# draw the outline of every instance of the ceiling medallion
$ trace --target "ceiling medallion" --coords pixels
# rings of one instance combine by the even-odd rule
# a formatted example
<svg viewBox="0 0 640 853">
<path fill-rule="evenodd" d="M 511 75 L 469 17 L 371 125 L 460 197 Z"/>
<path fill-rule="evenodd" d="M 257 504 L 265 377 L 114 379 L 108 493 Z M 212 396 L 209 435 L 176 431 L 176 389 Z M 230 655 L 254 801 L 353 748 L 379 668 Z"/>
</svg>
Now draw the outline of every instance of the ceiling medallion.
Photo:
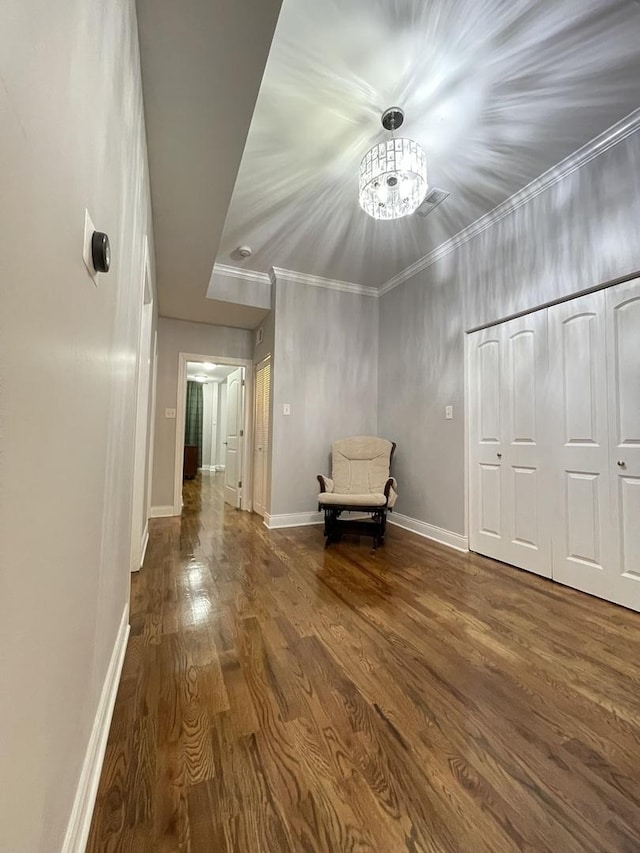
<svg viewBox="0 0 640 853">
<path fill-rule="evenodd" d="M 382 126 L 392 134 L 391 139 L 373 146 L 364 156 L 360 164 L 359 193 L 360 205 L 364 211 L 375 219 L 384 220 L 397 219 L 414 213 L 424 199 L 427 191 L 427 177 L 426 156 L 421 146 L 413 140 L 406 138 L 395 138 L 394 133 L 404 122 L 404 111 L 398 107 L 391 107 L 382 114 Z"/>
</svg>

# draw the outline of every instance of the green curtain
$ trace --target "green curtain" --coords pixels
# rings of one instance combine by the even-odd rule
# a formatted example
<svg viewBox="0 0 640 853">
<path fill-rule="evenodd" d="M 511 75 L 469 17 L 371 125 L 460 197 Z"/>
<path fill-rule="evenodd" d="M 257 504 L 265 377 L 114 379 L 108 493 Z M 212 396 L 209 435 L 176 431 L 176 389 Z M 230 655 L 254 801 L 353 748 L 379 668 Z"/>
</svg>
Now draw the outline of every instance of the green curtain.
<svg viewBox="0 0 640 853">
<path fill-rule="evenodd" d="M 202 445 L 203 423 L 203 384 L 192 381 L 187 381 L 186 407 L 185 426 L 185 445 L 197 445 L 198 449 L 198 467 L 202 466 Z"/>
</svg>

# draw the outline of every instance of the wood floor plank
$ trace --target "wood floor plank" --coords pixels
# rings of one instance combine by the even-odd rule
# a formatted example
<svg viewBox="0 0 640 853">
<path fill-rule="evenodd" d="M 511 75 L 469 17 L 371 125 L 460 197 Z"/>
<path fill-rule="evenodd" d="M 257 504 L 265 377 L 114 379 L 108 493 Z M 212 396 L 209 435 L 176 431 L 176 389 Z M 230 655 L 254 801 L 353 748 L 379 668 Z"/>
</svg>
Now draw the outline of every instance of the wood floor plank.
<svg viewBox="0 0 640 853">
<path fill-rule="evenodd" d="M 373 554 L 368 543 L 351 536 L 326 551 L 319 527 L 268 531 L 258 518 L 224 505 L 221 475 L 203 474 L 185 485 L 182 518 L 152 520 L 145 566 L 131 581 L 131 630 L 87 850 L 168 853 L 357 853 L 512 853 L 637 853 L 640 849 L 640 619 L 638 615 L 478 555 L 464 554 L 391 527 L 384 547 Z"/>
</svg>

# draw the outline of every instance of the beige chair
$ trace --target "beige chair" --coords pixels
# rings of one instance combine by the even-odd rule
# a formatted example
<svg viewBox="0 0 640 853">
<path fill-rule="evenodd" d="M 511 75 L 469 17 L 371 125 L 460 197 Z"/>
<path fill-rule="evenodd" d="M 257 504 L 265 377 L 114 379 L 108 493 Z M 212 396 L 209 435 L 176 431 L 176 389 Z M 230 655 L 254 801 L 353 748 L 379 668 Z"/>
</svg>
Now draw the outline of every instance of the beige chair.
<svg viewBox="0 0 640 853">
<path fill-rule="evenodd" d="M 364 535 L 373 535 L 374 549 L 384 542 L 387 512 L 392 510 L 397 498 L 397 482 L 390 474 L 390 466 L 396 444 L 380 437 L 358 436 L 335 441 L 332 446 L 332 478 L 319 475 L 320 491 L 318 498 L 319 510 L 324 511 L 326 546 L 338 540 L 343 532 L 352 532 Z M 369 519 L 340 518 L 344 512 L 368 513 Z"/>
</svg>

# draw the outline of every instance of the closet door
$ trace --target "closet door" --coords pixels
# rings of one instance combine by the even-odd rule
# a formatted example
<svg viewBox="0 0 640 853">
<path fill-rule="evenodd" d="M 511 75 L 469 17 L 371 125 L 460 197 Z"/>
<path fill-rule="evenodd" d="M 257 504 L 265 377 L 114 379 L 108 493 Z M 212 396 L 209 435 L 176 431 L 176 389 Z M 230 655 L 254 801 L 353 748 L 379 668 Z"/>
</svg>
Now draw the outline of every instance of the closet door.
<svg viewBox="0 0 640 853">
<path fill-rule="evenodd" d="M 610 450 L 609 461 L 611 485 L 611 506 L 614 520 L 613 541 L 614 555 L 612 561 L 613 576 L 612 594 L 605 597 L 636 610 L 640 610 L 640 279 L 629 282 L 606 290 L 607 320 L 607 357 L 610 428 Z"/>
<path fill-rule="evenodd" d="M 470 373 L 470 549 L 545 576 L 551 577 L 551 547 L 548 490 L 549 447 L 546 420 L 542 416 L 548 370 L 547 323 L 546 312 L 538 312 L 477 333 L 471 337 Z"/>
<path fill-rule="evenodd" d="M 471 550 L 502 560 L 507 561 L 507 545 L 505 537 L 503 510 L 504 503 L 502 467 L 501 463 L 504 453 L 502 414 L 502 392 L 503 330 L 500 325 L 472 334 L 469 339 L 469 436 L 470 442 L 469 465 L 469 494 L 470 546 Z"/>
<path fill-rule="evenodd" d="M 613 558 L 611 512 L 609 495 L 610 477 L 607 400 L 605 293 L 601 291 L 548 308 L 550 349 L 550 378 L 548 418 L 551 431 L 551 454 L 552 476 L 550 498 L 554 507 L 552 523 L 553 551 L 553 580 L 607 599 L 613 581 L 612 564 Z"/>
</svg>

